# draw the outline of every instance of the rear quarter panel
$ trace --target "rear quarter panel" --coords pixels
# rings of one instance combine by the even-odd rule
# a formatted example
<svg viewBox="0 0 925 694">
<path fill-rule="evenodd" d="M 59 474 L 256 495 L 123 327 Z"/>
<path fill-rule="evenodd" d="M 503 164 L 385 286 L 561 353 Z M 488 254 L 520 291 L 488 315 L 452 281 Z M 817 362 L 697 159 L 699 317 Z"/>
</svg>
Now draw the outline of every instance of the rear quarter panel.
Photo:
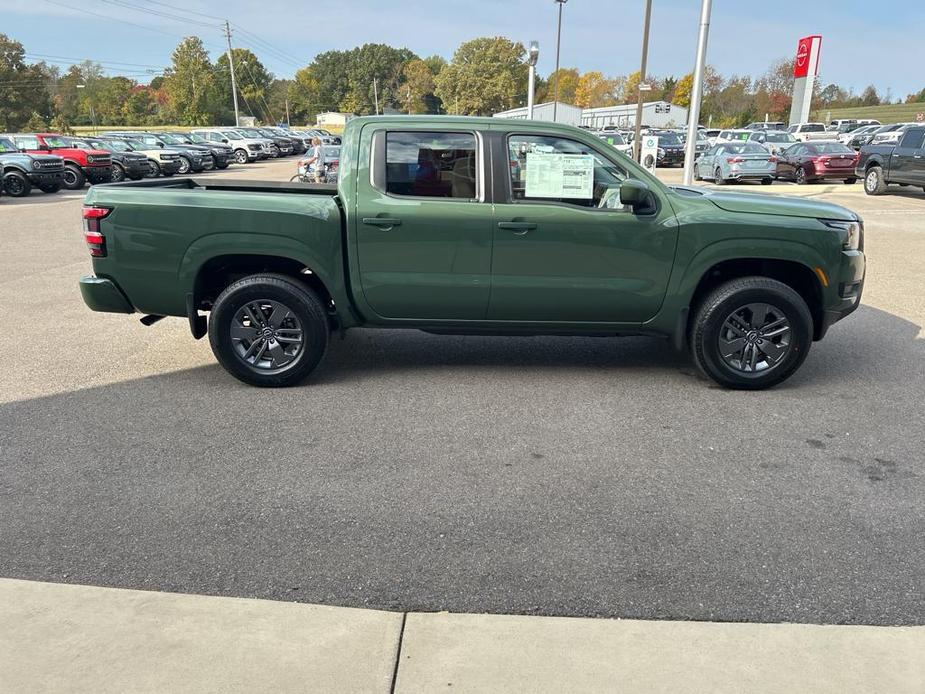
<svg viewBox="0 0 925 694">
<path fill-rule="evenodd" d="M 103 222 L 108 254 L 93 261 L 95 275 L 115 280 L 138 310 L 145 313 L 182 316 L 186 313 L 186 295 L 193 290 L 197 272 L 208 259 L 227 254 L 277 255 L 299 261 L 314 272 L 338 302 L 347 300 L 344 292 L 340 210 L 332 197 L 299 194 L 178 189 L 135 189 L 115 185 L 93 187 L 87 197 L 87 203 L 110 207 L 114 210 Z"/>
</svg>

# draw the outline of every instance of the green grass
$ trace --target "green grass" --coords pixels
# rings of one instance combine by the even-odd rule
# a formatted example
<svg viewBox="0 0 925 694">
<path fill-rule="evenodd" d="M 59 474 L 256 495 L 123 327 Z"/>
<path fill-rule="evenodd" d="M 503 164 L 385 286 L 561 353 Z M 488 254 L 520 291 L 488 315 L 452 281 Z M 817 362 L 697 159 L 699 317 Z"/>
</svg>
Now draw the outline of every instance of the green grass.
<svg viewBox="0 0 925 694">
<path fill-rule="evenodd" d="M 879 106 L 831 109 L 819 109 L 813 112 L 812 119 L 825 122 L 837 119 L 875 119 L 884 124 L 915 121 L 917 113 L 925 113 L 925 103 L 912 103 L 910 104 L 892 104 Z"/>
</svg>

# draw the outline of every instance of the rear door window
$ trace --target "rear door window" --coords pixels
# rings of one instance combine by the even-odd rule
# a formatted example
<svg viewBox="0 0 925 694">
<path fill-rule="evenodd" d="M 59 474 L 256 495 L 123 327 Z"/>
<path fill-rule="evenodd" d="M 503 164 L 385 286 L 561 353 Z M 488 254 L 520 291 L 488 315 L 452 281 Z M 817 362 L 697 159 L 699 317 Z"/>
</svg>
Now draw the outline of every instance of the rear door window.
<svg viewBox="0 0 925 694">
<path fill-rule="evenodd" d="M 477 149 L 476 137 L 473 133 L 451 132 L 413 131 L 401 132 L 391 131 L 386 134 L 386 192 L 395 195 L 423 197 L 473 199 L 477 198 L 478 182 Z"/>
</svg>

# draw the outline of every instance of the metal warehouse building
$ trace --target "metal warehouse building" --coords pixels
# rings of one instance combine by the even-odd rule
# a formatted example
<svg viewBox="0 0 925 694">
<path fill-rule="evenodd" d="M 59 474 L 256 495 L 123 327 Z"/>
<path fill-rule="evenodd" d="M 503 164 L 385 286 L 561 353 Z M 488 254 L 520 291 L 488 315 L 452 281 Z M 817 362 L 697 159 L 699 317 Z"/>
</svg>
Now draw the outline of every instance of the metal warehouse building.
<svg viewBox="0 0 925 694">
<path fill-rule="evenodd" d="M 559 102 L 556 111 L 555 121 L 559 123 L 577 126 L 582 123 L 583 112 L 581 108 L 570 104 Z M 554 102 L 535 104 L 533 116 L 534 120 L 553 121 L 553 112 Z M 527 119 L 527 107 L 521 107 L 493 114 L 495 118 Z"/>
<path fill-rule="evenodd" d="M 581 114 L 580 124 L 595 129 L 599 129 L 607 125 L 612 125 L 623 128 L 635 127 L 636 113 L 636 104 L 626 104 L 588 109 L 584 109 Z M 663 101 L 643 103 L 642 125 L 656 128 L 685 126 L 688 118 L 688 109 Z"/>
</svg>

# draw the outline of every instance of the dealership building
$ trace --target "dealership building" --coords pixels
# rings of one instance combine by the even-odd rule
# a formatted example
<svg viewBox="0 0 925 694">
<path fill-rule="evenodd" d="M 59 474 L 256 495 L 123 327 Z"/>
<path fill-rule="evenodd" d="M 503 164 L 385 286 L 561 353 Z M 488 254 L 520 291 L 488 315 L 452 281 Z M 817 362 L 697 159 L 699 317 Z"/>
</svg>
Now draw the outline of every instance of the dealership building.
<svg viewBox="0 0 925 694">
<path fill-rule="evenodd" d="M 553 102 L 534 105 L 534 120 L 551 121 L 572 125 L 579 125 L 594 129 L 600 129 L 608 125 L 624 128 L 635 127 L 637 105 L 633 104 L 619 105 L 585 109 L 560 102 L 556 109 L 556 116 L 553 120 Z M 657 128 L 680 127 L 686 125 L 688 117 L 688 109 L 665 101 L 643 103 L 642 125 Z M 527 119 L 527 107 L 521 107 L 493 114 L 495 118 Z"/>
</svg>

